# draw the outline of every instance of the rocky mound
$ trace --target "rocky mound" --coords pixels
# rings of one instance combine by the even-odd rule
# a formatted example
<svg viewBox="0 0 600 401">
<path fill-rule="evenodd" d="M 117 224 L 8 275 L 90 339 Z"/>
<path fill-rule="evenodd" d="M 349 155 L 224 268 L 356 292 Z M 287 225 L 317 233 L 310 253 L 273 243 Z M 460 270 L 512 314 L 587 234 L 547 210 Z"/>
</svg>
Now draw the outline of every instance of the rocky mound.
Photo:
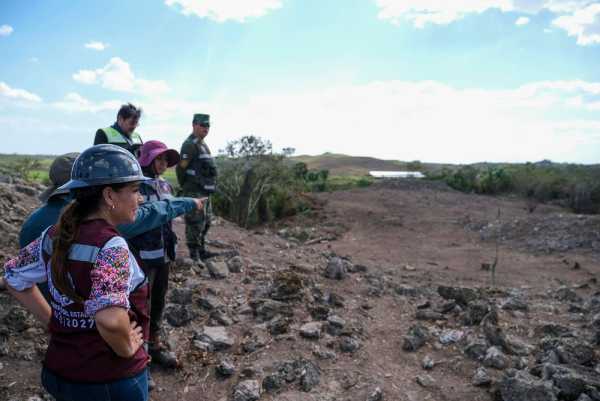
<svg viewBox="0 0 600 401">
<path fill-rule="evenodd" d="M 12 179 L 10 176 L 0 177 L 0 231 L 3 235 L 0 235 L 0 266 L 8 258 L 14 255 L 18 249 L 18 237 L 22 223 L 32 211 L 40 205 L 40 203 L 37 197 L 43 188 L 36 184 L 29 184 L 19 180 Z"/>
</svg>

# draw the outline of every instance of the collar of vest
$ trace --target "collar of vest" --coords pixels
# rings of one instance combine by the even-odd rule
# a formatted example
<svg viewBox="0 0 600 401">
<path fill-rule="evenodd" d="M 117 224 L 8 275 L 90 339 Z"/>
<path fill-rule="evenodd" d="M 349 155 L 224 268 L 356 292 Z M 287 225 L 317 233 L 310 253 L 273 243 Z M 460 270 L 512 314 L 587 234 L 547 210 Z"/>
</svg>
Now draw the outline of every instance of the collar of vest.
<svg viewBox="0 0 600 401">
<path fill-rule="evenodd" d="M 140 135 L 136 132 L 131 133 L 130 137 L 128 137 L 113 126 L 111 126 L 103 129 L 103 130 L 107 137 L 108 143 L 116 144 L 119 143 L 127 143 L 131 142 L 133 144 L 140 145 L 143 143 Z"/>
<path fill-rule="evenodd" d="M 85 221 L 80 225 L 79 234 L 76 240 L 77 244 L 91 247 L 102 248 L 112 237 L 120 235 L 114 226 L 111 225 L 103 219 L 94 219 L 92 220 Z M 56 235 L 56 226 L 52 226 L 48 231 L 48 240 L 51 241 Z M 48 248 L 44 247 L 44 250 L 52 250 L 51 246 Z"/>
</svg>

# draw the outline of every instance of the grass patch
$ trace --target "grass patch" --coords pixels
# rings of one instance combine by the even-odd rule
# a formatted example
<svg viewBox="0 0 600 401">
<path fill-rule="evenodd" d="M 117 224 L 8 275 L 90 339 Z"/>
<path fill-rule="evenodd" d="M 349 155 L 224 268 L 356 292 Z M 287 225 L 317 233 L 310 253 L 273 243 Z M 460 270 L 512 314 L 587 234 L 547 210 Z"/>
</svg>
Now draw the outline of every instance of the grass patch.
<svg viewBox="0 0 600 401">
<path fill-rule="evenodd" d="M 169 182 L 175 191 L 179 190 L 179 185 L 177 181 L 176 175 L 175 168 L 169 168 L 162 176 L 165 180 Z"/>
<path fill-rule="evenodd" d="M 367 176 L 330 176 L 324 184 L 324 187 L 322 191 L 330 191 L 347 190 L 355 188 L 362 188 L 367 187 L 373 184 L 377 180 L 373 177 Z"/>
<path fill-rule="evenodd" d="M 29 182 L 42 183 L 48 183 L 48 170 L 54 158 L 53 156 L 41 155 L 28 155 L 0 154 L 0 174 L 4 174 L 21 178 Z"/>
</svg>

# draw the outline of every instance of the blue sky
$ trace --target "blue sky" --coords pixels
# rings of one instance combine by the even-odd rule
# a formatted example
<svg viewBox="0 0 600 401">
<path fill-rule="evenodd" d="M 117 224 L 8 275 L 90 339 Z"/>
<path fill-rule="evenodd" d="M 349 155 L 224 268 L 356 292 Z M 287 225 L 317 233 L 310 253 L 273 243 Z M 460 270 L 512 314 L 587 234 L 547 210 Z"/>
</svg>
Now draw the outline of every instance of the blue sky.
<svg viewBox="0 0 600 401">
<path fill-rule="evenodd" d="M 191 0 L 78 2 L 51 0 L 5 0 L 0 3 L 0 122 L 3 132 L 2 153 L 60 153 L 83 150 L 92 143 L 95 129 L 113 124 L 119 105 L 129 101 L 145 109 L 139 130 L 145 140 L 158 139 L 177 149 L 190 131 L 193 112 L 209 112 L 213 118 L 208 142 L 214 152 L 241 135 L 254 134 L 271 140 L 276 148 L 295 147 L 298 154 L 342 153 L 390 159 L 464 163 L 482 161 L 534 161 L 543 159 L 597 164 L 600 154 L 600 2 L 581 0 L 306 0 Z"/>
</svg>

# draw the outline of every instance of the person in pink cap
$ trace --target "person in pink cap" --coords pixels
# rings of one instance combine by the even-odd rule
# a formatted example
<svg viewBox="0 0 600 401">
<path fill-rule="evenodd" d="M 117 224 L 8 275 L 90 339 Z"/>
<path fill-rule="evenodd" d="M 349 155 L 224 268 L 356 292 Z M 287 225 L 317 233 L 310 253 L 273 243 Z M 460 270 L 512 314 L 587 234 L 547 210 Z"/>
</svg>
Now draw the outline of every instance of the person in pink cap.
<svg viewBox="0 0 600 401">
<path fill-rule="evenodd" d="M 175 260 L 175 253 L 177 238 L 172 229 L 172 224 L 169 222 L 157 228 L 137 236 L 129 240 L 129 244 L 141 263 L 142 268 L 148 277 L 150 286 L 150 332 L 148 346 L 153 361 L 165 367 L 174 368 L 180 365 L 174 353 L 168 350 L 161 334 L 162 318 L 168 286 L 170 263 Z M 139 189 L 144 202 L 168 199 L 173 197 L 173 190 L 170 184 L 160 176 L 169 168 L 176 165 L 180 159 L 179 153 L 175 150 L 167 148 L 165 144 L 159 141 L 152 140 L 143 144 L 138 158 L 143 174 L 152 179 L 143 183 Z"/>
</svg>

